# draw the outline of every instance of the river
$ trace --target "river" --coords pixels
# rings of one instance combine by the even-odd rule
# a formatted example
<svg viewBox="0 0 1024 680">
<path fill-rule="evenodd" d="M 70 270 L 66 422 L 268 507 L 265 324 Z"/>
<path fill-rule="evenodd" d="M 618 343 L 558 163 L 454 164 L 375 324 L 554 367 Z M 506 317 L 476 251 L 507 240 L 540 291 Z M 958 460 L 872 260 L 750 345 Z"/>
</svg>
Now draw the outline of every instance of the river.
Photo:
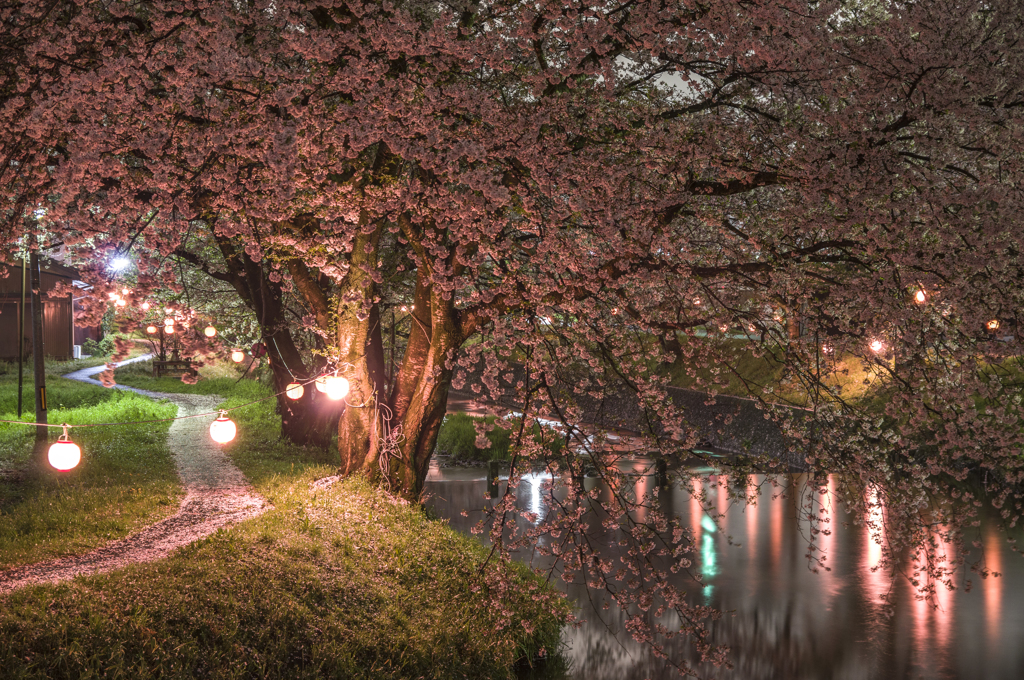
<svg viewBox="0 0 1024 680">
<path fill-rule="evenodd" d="M 658 491 L 662 508 L 694 531 L 697 541 L 693 571 L 703 575 L 701 583 L 680 572 L 677 583 L 694 603 L 707 604 L 725 612 L 711 627 L 714 642 L 730 646 L 732 669 L 701 664 L 685 641 L 678 638 L 669 644 L 669 657 L 695 664 L 702 676 L 731 680 L 790 678 L 864 680 L 897 678 L 1018 680 L 1024 677 L 1024 560 L 992 522 L 984 522 L 968 539 L 972 546 L 967 565 L 983 557 L 985 566 L 1003 576 L 984 578 L 963 568 L 957 574 L 954 591 L 937 584 L 934 605 L 919 598 L 905 577 L 874 569 L 881 554 L 878 532 L 856 522 L 832 497 L 836 482 L 832 477 L 822 500 L 830 532 L 819 539 L 831 570 L 814 570 L 806 557 L 808 523 L 798 515 L 796 498 L 805 480 L 797 475 L 782 477 L 778 488 L 759 476 L 749 479 L 763 490 L 754 503 L 730 499 L 712 475 L 705 487 L 709 505 L 724 516 L 716 523 L 684 487 L 678 486 Z M 583 585 L 558 583 L 579 606 L 583 626 L 564 630 L 563 641 L 575 680 L 674 679 L 679 674 L 623 631 L 624 613 L 598 593 L 587 593 Z M 427 479 L 428 504 L 454 528 L 467 533 L 480 517 L 488 484 L 482 468 L 434 468 Z M 546 471 L 525 475 L 517 491 L 518 504 L 543 520 L 549 510 L 553 479 Z M 608 555 L 614 555 L 619 536 L 603 530 L 601 540 Z M 638 476 L 639 491 L 656 491 L 652 475 Z M 891 592 L 892 608 L 887 616 L 880 596 Z M 647 468 L 645 461 L 637 461 L 636 470 Z"/>
</svg>

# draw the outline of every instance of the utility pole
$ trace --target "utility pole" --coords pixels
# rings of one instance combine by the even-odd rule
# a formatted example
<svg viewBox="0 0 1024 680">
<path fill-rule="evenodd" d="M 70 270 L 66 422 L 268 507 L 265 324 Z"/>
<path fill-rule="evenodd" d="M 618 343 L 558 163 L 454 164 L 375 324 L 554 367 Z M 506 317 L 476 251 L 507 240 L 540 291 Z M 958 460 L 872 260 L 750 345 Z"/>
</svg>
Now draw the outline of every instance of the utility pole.
<svg viewBox="0 0 1024 680">
<path fill-rule="evenodd" d="M 24 337 L 25 333 L 25 317 L 26 297 L 27 279 L 29 262 L 28 261 L 28 252 L 23 253 L 21 272 L 22 273 L 21 282 L 21 298 L 19 310 L 18 335 L 19 351 L 18 376 L 18 393 L 17 410 L 18 418 L 21 418 L 23 410 L 23 370 L 25 347 Z"/>
<path fill-rule="evenodd" d="M 47 424 L 47 412 L 45 378 L 44 348 L 43 335 L 43 311 L 41 297 L 41 280 L 38 251 L 32 251 L 30 255 L 33 338 L 34 377 L 35 389 L 35 423 Z M 36 445 L 35 450 L 36 460 L 45 463 L 48 428 L 44 425 L 38 425 L 36 429 Z"/>
</svg>

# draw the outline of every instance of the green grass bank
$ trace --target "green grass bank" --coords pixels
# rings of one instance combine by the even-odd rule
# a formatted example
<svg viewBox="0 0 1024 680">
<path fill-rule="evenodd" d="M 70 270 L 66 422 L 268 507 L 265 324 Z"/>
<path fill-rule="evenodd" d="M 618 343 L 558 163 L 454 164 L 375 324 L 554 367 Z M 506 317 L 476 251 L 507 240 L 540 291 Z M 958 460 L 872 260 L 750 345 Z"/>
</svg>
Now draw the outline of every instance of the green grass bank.
<svg viewBox="0 0 1024 680">
<path fill-rule="evenodd" d="M 32 459 L 35 427 L 0 423 L 0 570 L 58 557 L 82 554 L 174 513 L 177 508 L 180 491 L 177 475 L 166 442 L 167 422 L 142 425 L 72 428 L 71 437 L 84 451 L 80 466 L 62 474 L 48 468 L 36 469 Z M 103 361 L 47 362 L 48 422 L 78 425 L 174 417 L 178 409 L 169 403 L 158 403 L 133 393 L 108 389 L 61 378 L 61 374 L 103 362 Z M 0 419 L 17 420 L 17 366 L 0 363 Z M 27 372 L 23 393 L 22 421 L 34 421 L 34 396 L 31 373 Z M 50 429 L 51 442 L 60 435 L 60 429 Z"/>
<path fill-rule="evenodd" d="M 334 467 L 321 463 L 322 453 L 283 443 L 271 400 L 231 412 L 239 434 L 225 450 L 272 506 L 265 514 L 189 546 L 166 560 L 53 586 L 32 587 L 0 597 L 0 667 L 5 678 L 508 678 L 543 647 L 554 653 L 568 605 L 519 564 L 504 567 L 512 585 L 502 607 L 511 613 L 511 624 L 502 626 L 501 613 L 487 605 L 486 585 L 477 570 L 487 554 L 481 545 L 411 506 L 387 496 L 361 479 L 343 480 L 323 489 L 311 483 L 333 473 Z M 220 391 L 228 408 L 270 394 L 259 382 L 214 378 L 193 388 L 177 381 L 180 391 Z M 118 373 L 118 381 L 150 389 L 170 389 L 145 374 L 145 368 Z M 559 616 L 549 614 L 534 595 L 552 598 Z"/>
</svg>

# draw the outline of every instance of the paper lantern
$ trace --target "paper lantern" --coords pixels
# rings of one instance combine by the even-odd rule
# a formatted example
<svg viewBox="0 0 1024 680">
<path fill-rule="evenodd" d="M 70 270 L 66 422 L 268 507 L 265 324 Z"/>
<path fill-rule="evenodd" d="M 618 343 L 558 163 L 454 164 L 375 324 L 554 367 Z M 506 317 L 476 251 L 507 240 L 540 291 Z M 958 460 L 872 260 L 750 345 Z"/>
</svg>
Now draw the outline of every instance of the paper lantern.
<svg viewBox="0 0 1024 680">
<path fill-rule="evenodd" d="M 227 418 L 223 411 L 220 416 L 211 424 L 210 429 L 211 438 L 216 442 L 222 444 L 232 441 L 234 439 L 237 430 L 234 422 Z"/>
<path fill-rule="evenodd" d="M 1000 321 L 997 319 L 990 319 L 986 324 L 986 328 L 991 331 L 999 330 L 1000 326 Z"/>
<path fill-rule="evenodd" d="M 149 334 L 154 334 L 158 331 L 157 330 L 156 326 L 151 325 L 146 327 L 146 332 Z"/>
<path fill-rule="evenodd" d="M 338 376 L 327 376 L 325 383 L 325 392 L 328 397 L 333 400 L 338 400 L 342 399 L 348 394 L 350 387 L 349 382 L 346 378 Z"/>
<path fill-rule="evenodd" d="M 216 336 L 217 332 L 216 328 L 212 326 L 207 326 L 204 330 L 204 335 L 209 338 L 212 338 Z"/>
<path fill-rule="evenodd" d="M 304 387 L 298 383 L 292 382 L 287 385 L 286 390 L 286 396 L 291 399 L 296 400 L 300 399 L 304 393 Z"/>
<path fill-rule="evenodd" d="M 243 351 L 239 349 L 234 349 L 231 353 L 231 360 L 236 363 L 240 363 L 245 359 L 245 355 Z"/>
<path fill-rule="evenodd" d="M 881 353 L 885 349 L 885 345 L 882 341 L 875 339 L 870 344 L 870 348 L 873 352 L 877 353 Z"/>
<path fill-rule="evenodd" d="M 926 294 L 923 290 L 919 289 L 915 294 L 915 299 L 918 304 L 923 304 L 927 298 Z"/>
<path fill-rule="evenodd" d="M 317 378 L 314 384 L 317 391 L 322 392 L 326 392 L 326 384 L 327 376 L 321 376 Z"/>
<path fill-rule="evenodd" d="M 58 441 L 51 445 L 48 452 L 48 461 L 52 467 L 58 470 L 65 471 L 70 470 L 77 466 L 81 459 L 81 448 L 70 440 L 67 433 L 67 427 L 65 424 L 64 431 Z"/>
<path fill-rule="evenodd" d="M 164 333 L 169 335 L 174 333 L 175 331 L 174 327 L 171 325 L 166 325 L 168 326 L 164 326 Z"/>
<path fill-rule="evenodd" d="M 150 308 L 150 303 L 148 302 L 143 302 L 141 306 L 142 310 L 147 312 Z"/>
</svg>

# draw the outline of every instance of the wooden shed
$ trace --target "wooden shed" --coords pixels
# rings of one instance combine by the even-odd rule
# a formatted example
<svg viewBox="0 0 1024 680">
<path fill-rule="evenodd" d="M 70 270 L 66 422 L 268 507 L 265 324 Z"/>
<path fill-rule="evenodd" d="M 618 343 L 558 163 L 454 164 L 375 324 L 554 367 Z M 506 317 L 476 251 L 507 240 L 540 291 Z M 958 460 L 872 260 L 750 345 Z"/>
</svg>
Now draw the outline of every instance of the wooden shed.
<svg viewBox="0 0 1024 680">
<path fill-rule="evenodd" d="M 43 309 L 43 341 L 45 356 L 60 360 L 72 359 L 75 331 L 73 316 L 73 304 L 71 296 L 50 299 L 47 294 L 61 282 L 71 284 L 78 278 L 77 271 L 51 260 L 40 258 L 40 278 Z M 19 310 L 21 303 L 22 269 L 20 265 L 7 266 L 7 276 L 0 279 L 0 360 L 16 360 L 19 354 L 18 331 Z M 26 292 L 24 333 L 26 357 L 32 352 L 31 290 Z"/>
</svg>

